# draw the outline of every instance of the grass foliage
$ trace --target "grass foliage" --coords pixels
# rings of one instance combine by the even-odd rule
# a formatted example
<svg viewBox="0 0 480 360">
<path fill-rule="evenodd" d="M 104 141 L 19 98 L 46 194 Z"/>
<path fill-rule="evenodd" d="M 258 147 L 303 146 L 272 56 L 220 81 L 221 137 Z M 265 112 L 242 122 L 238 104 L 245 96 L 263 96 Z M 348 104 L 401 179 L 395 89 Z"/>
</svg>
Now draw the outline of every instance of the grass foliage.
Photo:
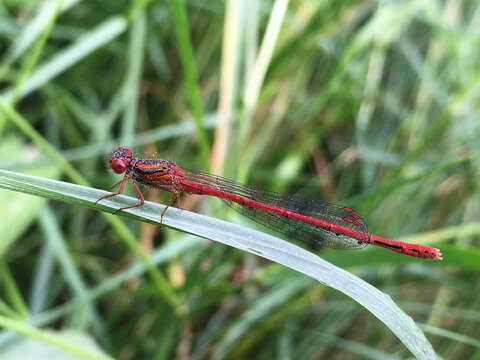
<svg viewBox="0 0 480 360">
<path fill-rule="evenodd" d="M 73 354 L 80 358 L 278 359 L 435 357 L 471 359 L 479 358 L 480 316 L 478 305 L 480 211 L 478 137 L 480 6 L 476 1 L 311 1 L 299 0 L 155 1 L 7 0 L 0 3 L 0 326 L 0 355 L 7 359 Z M 95 205 L 96 197 L 119 179 L 106 168 L 104 157 L 118 145 L 130 145 L 137 154 L 171 159 L 187 168 L 208 170 L 267 189 L 353 206 L 365 217 L 370 232 L 393 239 L 432 244 L 442 250 L 444 262 L 419 260 L 377 249 L 354 251 L 311 249 L 318 257 L 292 244 L 254 230 L 257 226 L 224 208 L 222 202 L 191 196 L 182 197 L 180 207 L 209 217 L 173 209 L 166 214 L 164 227 L 158 226 L 158 216 L 169 194 L 151 191 L 145 195 L 152 203 L 121 216 L 109 216 L 112 207 L 135 200 L 125 196 Z"/>
</svg>

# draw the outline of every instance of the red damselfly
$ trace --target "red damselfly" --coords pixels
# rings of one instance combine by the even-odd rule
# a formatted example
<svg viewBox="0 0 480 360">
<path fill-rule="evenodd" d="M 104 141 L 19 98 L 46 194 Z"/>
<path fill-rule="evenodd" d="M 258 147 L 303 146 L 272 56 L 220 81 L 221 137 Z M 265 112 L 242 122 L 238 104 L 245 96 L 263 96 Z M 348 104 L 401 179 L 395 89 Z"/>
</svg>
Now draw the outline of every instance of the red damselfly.
<svg viewBox="0 0 480 360">
<path fill-rule="evenodd" d="M 130 178 L 139 200 L 137 204 L 120 208 L 115 212 L 144 205 L 144 197 L 136 183 L 174 193 L 161 215 L 162 219 L 165 212 L 178 198 L 181 193 L 215 196 L 224 200 L 236 210 L 257 222 L 295 239 L 308 243 L 334 248 L 347 249 L 361 248 L 369 244 L 380 246 L 396 252 L 416 257 L 443 260 L 439 250 L 432 247 L 390 240 L 368 233 L 365 222 L 352 208 L 266 191 L 217 176 L 184 169 L 173 162 L 160 159 L 144 159 L 133 157 L 132 152 L 128 147 L 120 147 L 108 157 L 108 165 L 118 174 L 125 173 L 124 177 L 112 187 L 120 186 L 117 192 L 101 197 L 98 201 L 121 194 L 126 183 Z"/>
</svg>

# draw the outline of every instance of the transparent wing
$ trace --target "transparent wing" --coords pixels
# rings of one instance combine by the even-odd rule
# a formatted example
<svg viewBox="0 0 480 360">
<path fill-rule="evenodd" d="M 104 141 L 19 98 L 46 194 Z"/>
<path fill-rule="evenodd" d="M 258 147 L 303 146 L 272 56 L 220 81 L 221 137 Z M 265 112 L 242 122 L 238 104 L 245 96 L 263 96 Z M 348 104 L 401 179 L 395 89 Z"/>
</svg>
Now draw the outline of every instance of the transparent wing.
<svg viewBox="0 0 480 360">
<path fill-rule="evenodd" d="M 185 179 L 218 190 L 254 200 L 269 205 L 294 212 L 306 216 L 318 219 L 347 228 L 362 232 L 366 239 L 367 227 L 364 221 L 353 209 L 346 207 L 315 200 L 305 199 L 263 190 L 251 186 L 240 184 L 228 179 L 213 175 L 183 169 Z M 225 199 L 222 199 L 231 207 L 240 213 L 261 224 L 287 236 L 315 246 L 323 246 L 341 249 L 356 249 L 366 247 L 366 241 L 361 241 L 342 234 L 336 234 L 320 227 L 257 208 L 250 208 Z"/>
</svg>

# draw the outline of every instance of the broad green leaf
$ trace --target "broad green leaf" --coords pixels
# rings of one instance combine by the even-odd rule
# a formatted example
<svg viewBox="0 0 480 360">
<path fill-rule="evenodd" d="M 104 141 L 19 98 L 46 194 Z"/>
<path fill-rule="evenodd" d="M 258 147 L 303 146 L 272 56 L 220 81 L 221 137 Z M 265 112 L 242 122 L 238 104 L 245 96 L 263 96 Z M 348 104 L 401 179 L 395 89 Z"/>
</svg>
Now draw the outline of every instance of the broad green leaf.
<svg viewBox="0 0 480 360">
<path fill-rule="evenodd" d="M 79 360 L 83 359 L 102 360 L 107 360 L 112 359 L 94 342 L 93 338 L 84 333 L 71 330 L 62 331 L 44 330 L 39 330 L 16 321 L 11 321 L 13 326 L 17 331 L 21 332 L 30 337 L 21 339 L 2 349 L 2 360 L 26 359 L 47 360 Z M 8 321 L 6 325 L 11 325 Z"/>
<path fill-rule="evenodd" d="M 17 192 L 13 192 L 4 190 L 0 190 L 0 228 L 0 257 L 4 254 L 6 250 L 25 230 L 30 225 L 37 215 L 39 210 L 45 204 L 45 199 L 33 197 Z M 4 158 L 14 161 L 20 156 L 28 156 L 29 150 L 21 146 L 20 140 L 12 137 L 10 138 L 4 138 L 2 144 L 0 144 L 0 152 Z M 50 177 L 54 177 L 58 175 L 59 171 L 50 165 L 45 164 L 25 171 L 31 175 Z"/>
</svg>

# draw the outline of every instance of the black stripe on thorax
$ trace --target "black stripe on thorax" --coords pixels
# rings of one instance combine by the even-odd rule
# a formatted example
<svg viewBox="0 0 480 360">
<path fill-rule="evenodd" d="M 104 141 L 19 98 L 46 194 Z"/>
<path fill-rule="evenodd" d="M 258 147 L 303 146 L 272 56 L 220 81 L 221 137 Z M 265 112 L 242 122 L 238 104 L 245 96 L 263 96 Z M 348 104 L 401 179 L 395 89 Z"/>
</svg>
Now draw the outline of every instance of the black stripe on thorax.
<svg viewBox="0 0 480 360">
<path fill-rule="evenodd" d="M 136 174 L 147 175 L 156 173 L 160 173 L 165 174 L 163 173 L 168 173 L 168 168 L 162 167 L 157 167 L 144 169 L 137 167 L 136 166 L 134 170 Z"/>
</svg>

